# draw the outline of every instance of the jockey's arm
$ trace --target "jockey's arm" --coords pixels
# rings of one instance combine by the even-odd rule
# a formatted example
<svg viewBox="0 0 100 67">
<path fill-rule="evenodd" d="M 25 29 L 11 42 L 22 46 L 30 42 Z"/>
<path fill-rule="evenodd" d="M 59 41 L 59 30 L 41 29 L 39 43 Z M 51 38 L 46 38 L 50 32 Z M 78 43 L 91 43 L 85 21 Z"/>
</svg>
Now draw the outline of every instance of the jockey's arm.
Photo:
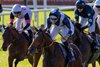
<svg viewBox="0 0 100 67">
<path fill-rule="evenodd" d="M 24 17 L 25 19 L 26 25 L 23 29 L 23 30 L 27 29 L 30 25 L 30 21 L 31 23 L 29 16 L 27 12 Z"/>
<path fill-rule="evenodd" d="M 72 34 L 70 22 L 71 22 L 69 18 L 65 17 L 63 21 L 63 24 L 67 26 L 69 29 L 69 30 L 68 34 L 71 35 Z"/>
<path fill-rule="evenodd" d="M 14 20 L 14 16 L 12 12 L 10 14 L 10 24 L 13 25 Z"/>
<path fill-rule="evenodd" d="M 48 18 L 47 21 L 47 28 L 50 32 L 50 28 L 52 23 L 50 22 L 50 18 Z"/>
<path fill-rule="evenodd" d="M 75 11 L 75 15 L 74 19 L 75 23 L 78 23 L 79 19 L 79 16 L 77 11 Z"/>
<path fill-rule="evenodd" d="M 93 17 L 89 17 L 88 19 L 88 23 L 87 27 L 90 27 L 93 23 Z"/>
</svg>

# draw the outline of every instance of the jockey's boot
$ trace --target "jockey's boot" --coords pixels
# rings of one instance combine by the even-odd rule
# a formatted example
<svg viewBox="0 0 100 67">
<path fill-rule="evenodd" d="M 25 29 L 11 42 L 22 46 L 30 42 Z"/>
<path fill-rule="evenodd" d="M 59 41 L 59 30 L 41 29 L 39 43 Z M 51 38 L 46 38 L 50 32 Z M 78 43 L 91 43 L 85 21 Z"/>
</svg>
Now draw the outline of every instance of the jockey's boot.
<svg viewBox="0 0 100 67">
<path fill-rule="evenodd" d="M 68 55 L 66 58 L 67 59 L 68 57 L 68 61 L 71 62 L 75 61 L 74 53 L 73 52 L 73 48 L 72 50 L 69 46 L 68 48 L 68 42 L 66 41 L 64 42 L 63 42 L 66 52 Z"/>
<path fill-rule="evenodd" d="M 100 46 L 96 38 L 96 35 L 94 31 L 93 33 L 92 31 L 91 36 L 93 39 L 92 45 L 93 45 L 95 50 L 99 50 L 100 48 Z"/>
</svg>

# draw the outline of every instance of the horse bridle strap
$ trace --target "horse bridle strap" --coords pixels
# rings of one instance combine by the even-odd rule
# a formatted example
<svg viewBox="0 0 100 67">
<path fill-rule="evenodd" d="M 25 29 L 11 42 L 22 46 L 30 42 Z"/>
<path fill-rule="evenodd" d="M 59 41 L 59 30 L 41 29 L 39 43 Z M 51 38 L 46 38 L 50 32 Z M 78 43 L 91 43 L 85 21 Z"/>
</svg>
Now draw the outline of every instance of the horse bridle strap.
<svg viewBox="0 0 100 67">
<path fill-rule="evenodd" d="M 49 46 L 43 47 L 45 48 L 49 47 L 53 45 L 54 41 L 52 41 L 52 42 Z"/>
</svg>

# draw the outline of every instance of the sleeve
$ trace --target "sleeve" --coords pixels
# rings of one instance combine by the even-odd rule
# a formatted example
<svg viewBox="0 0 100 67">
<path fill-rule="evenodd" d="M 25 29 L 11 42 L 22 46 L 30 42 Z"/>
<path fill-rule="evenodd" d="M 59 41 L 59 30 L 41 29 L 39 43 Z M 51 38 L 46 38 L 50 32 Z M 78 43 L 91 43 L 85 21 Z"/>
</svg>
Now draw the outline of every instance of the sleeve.
<svg viewBox="0 0 100 67">
<path fill-rule="evenodd" d="M 93 23 L 93 17 L 95 12 L 92 7 L 88 7 L 87 9 L 88 17 L 88 25 L 86 26 L 90 27 Z"/>
<path fill-rule="evenodd" d="M 78 22 L 79 20 L 79 16 L 77 10 L 75 10 L 75 17 L 74 18 L 75 22 Z"/>
<path fill-rule="evenodd" d="M 65 17 L 63 21 L 64 26 L 65 25 L 70 29 L 71 28 L 69 18 Z"/>
<path fill-rule="evenodd" d="M 31 23 L 29 16 L 27 12 L 24 17 L 25 17 L 26 25 L 23 29 L 23 30 L 27 29 L 30 25 L 30 21 Z"/>
<path fill-rule="evenodd" d="M 67 26 L 69 29 L 69 30 L 68 34 L 71 35 L 72 33 L 71 26 L 70 22 L 71 23 L 70 19 L 66 17 L 65 17 L 63 21 L 63 24 Z"/>
<path fill-rule="evenodd" d="M 86 26 L 90 27 L 93 23 L 93 16 L 90 16 L 88 19 L 88 25 Z"/>
<path fill-rule="evenodd" d="M 14 18 L 14 16 L 12 12 L 10 14 L 10 24 L 13 24 Z"/>
<path fill-rule="evenodd" d="M 29 14 L 27 12 L 24 17 L 26 22 L 26 24 L 30 24 L 31 21 L 30 20 Z"/>
<path fill-rule="evenodd" d="M 50 18 L 48 18 L 47 21 L 47 29 L 51 30 L 50 29 L 52 23 L 50 22 Z"/>
</svg>

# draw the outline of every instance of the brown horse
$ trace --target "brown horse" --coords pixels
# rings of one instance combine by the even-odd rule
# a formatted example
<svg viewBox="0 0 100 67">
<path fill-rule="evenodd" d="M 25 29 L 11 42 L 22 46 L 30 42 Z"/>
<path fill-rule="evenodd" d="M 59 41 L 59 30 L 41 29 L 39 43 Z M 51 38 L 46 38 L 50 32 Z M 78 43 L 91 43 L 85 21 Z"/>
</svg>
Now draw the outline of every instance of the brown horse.
<svg viewBox="0 0 100 67">
<path fill-rule="evenodd" d="M 83 60 L 82 59 L 83 65 L 83 67 L 88 67 L 89 62 L 90 63 L 94 63 L 92 62 L 97 61 L 95 60 L 99 57 L 100 53 L 98 53 L 94 56 L 93 57 L 94 54 L 92 50 L 93 50 L 92 47 L 94 46 L 91 46 L 91 41 L 89 40 L 87 35 L 81 31 L 81 27 L 77 22 L 75 25 L 75 32 L 72 38 L 74 43 L 77 45 L 80 50 L 82 54 Z"/>
<path fill-rule="evenodd" d="M 32 65 L 33 65 L 33 56 L 32 55 L 28 55 L 27 53 L 29 45 L 29 42 L 28 41 L 23 34 L 19 34 L 17 30 L 13 27 L 7 26 L 9 27 L 6 27 L 4 32 L 2 36 L 3 38 L 3 43 L 2 47 L 3 51 L 6 51 L 9 46 L 9 54 L 8 59 L 9 67 L 13 67 L 13 63 L 14 59 L 16 59 L 15 62 L 15 67 L 17 67 L 18 62 L 24 60 L 26 58 L 28 58 L 29 63 Z M 37 53 L 39 54 L 34 54 L 38 56 L 35 56 L 34 63 L 34 67 L 37 67 L 37 64 L 39 60 L 41 53 Z"/>
<path fill-rule="evenodd" d="M 79 49 L 75 46 L 76 45 L 70 44 L 69 48 L 70 46 L 73 50 L 75 55 L 76 61 L 72 62 L 69 62 L 67 59 L 65 62 L 65 56 L 66 52 L 65 54 L 64 51 L 63 46 L 59 43 L 53 41 L 49 35 L 49 34 L 44 31 L 40 30 L 38 30 L 36 36 L 35 34 L 35 38 L 31 44 L 28 49 L 28 52 L 32 54 L 33 55 L 38 51 L 42 51 L 43 53 L 44 58 L 43 59 L 43 67 L 68 67 L 66 66 L 71 67 L 81 67 L 82 66 L 81 61 L 82 57 L 81 59 L 81 56 Z"/>
</svg>

